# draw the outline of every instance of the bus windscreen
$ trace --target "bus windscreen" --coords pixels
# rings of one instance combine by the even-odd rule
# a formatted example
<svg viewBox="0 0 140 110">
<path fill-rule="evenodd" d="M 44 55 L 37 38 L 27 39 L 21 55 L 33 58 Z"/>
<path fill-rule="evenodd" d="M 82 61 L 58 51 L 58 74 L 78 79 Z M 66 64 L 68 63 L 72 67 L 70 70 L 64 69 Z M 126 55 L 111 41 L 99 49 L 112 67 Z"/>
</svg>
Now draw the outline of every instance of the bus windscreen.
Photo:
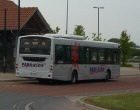
<svg viewBox="0 0 140 110">
<path fill-rule="evenodd" d="M 51 39 L 42 37 L 24 37 L 20 39 L 20 46 L 19 50 L 20 48 L 19 53 L 22 54 L 37 54 L 46 55 L 50 55 L 51 43 Z"/>
</svg>

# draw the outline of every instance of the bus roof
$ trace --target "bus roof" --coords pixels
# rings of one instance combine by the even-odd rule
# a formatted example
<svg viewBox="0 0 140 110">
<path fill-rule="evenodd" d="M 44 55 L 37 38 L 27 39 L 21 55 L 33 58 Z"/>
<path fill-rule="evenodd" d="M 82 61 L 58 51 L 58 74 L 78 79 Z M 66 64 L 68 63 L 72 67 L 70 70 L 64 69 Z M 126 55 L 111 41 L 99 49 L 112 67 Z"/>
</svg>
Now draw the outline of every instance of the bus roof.
<svg viewBox="0 0 140 110">
<path fill-rule="evenodd" d="M 120 44 L 112 42 L 107 42 L 97 41 L 93 41 L 87 40 L 82 36 L 75 35 L 71 35 L 63 34 L 65 35 L 59 34 L 47 34 L 43 35 L 31 35 L 21 36 L 18 38 L 25 37 L 30 37 L 34 36 L 39 37 L 39 36 L 42 37 L 47 37 L 52 39 L 64 41 L 62 42 L 66 43 L 70 41 L 74 41 L 75 42 L 76 41 L 83 44 L 83 45 L 92 46 L 98 47 L 111 48 L 109 47 L 114 48 L 119 48 L 120 46 Z M 64 42 L 65 41 L 67 42 Z"/>
<path fill-rule="evenodd" d="M 80 40 L 84 40 L 86 39 L 82 36 L 74 35 L 63 34 L 65 35 L 59 34 L 46 34 L 43 36 L 47 36 L 55 38 L 60 38 L 71 39 Z"/>
<path fill-rule="evenodd" d="M 65 41 L 69 41 L 72 40 L 77 41 L 81 43 L 86 44 L 89 46 L 92 45 L 93 46 L 94 45 L 98 47 L 102 47 L 106 48 L 110 47 L 115 48 L 119 48 L 120 46 L 120 44 L 112 42 L 106 42 L 98 41 L 94 41 L 86 40 L 83 36 L 71 35 L 67 35 L 53 34 L 45 34 L 45 36 L 50 37 L 54 39 L 56 39 L 64 41 L 65 39 Z"/>
</svg>

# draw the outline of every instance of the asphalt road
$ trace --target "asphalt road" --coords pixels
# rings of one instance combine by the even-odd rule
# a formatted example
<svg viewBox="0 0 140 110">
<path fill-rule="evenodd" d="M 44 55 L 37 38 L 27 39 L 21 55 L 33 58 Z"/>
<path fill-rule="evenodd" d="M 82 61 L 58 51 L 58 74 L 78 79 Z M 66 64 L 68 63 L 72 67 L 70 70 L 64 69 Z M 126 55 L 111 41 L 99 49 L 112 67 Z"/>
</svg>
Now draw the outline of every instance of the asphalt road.
<svg viewBox="0 0 140 110">
<path fill-rule="evenodd" d="M 75 102 L 72 102 L 66 98 L 65 97 L 61 97 L 45 96 L 39 96 L 24 94 L 10 93 L 6 93 L 0 92 L 0 110 L 82 110 L 82 108 L 74 103 Z"/>
<path fill-rule="evenodd" d="M 99 80 L 87 81 L 83 81 L 73 85 L 67 82 L 53 82 L 50 84 L 40 84 L 36 81 L 25 81 L 21 80 L 21 81 L 12 82 L 6 81 L 0 82 L 0 110 L 85 110 L 77 105 L 72 101 L 74 101 L 81 97 L 89 95 L 98 95 L 122 93 L 135 92 L 139 92 L 140 90 L 140 70 L 137 70 L 137 73 L 136 71 L 131 69 L 132 70 L 126 69 L 124 68 L 120 78 L 118 79 L 107 82 L 103 82 Z"/>
<path fill-rule="evenodd" d="M 134 76 L 121 76 L 119 79 L 110 81 L 108 82 L 103 82 L 99 80 L 95 81 L 86 81 L 80 82 L 77 84 L 72 85 L 72 84 L 65 82 L 53 82 L 50 84 L 40 84 L 36 81 L 30 81 L 8 82 L 1 82 L 0 85 L 0 91 L 7 92 L 19 93 L 26 94 L 42 95 L 49 96 L 61 96 L 76 95 L 87 94 L 104 93 L 120 91 L 135 90 L 140 89 L 140 85 L 139 87 L 140 81 L 140 75 L 136 75 Z"/>
<path fill-rule="evenodd" d="M 83 81 L 73 85 L 65 82 L 54 82 L 50 84 L 39 84 L 39 83 L 35 81 L 7 82 L 1 82 L 0 85 L 0 110 L 83 110 L 80 107 L 66 97 L 72 97 L 72 99 L 78 96 L 92 95 L 107 94 L 118 93 L 127 92 L 131 92 L 140 91 L 140 85 L 139 87 L 140 81 L 140 75 L 134 75 L 132 76 L 122 76 L 118 79 L 107 82 L 97 81 Z"/>
</svg>

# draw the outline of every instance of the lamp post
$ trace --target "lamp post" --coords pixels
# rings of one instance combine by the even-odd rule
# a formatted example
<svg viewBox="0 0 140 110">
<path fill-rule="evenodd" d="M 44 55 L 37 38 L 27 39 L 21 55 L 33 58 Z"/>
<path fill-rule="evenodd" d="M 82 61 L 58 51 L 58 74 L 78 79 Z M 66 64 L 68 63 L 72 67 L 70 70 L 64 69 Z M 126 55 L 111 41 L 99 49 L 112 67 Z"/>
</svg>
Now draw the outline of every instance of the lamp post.
<svg viewBox="0 0 140 110">
<path fill-rule="evenodd" d="M 69 4 L 68 6 L 69 1 L 67 0 L 67 8 L 66 21 L 66 35 L 68 32 L 68 12 L 69 6 L 68 8 Z"/>
<path fill-rule="evenodd" d="M 18 38 L 20 35 L 20 0 L 18 0 Z"/>
<path fill-rule="evenodd" d="M 98 10 L 98 39 L 99 37 L 99 33 L 100 35 L 99 30 L 99 11 L 100 9 L 104 9 L 104 7 L 94 7 L 92 8 L 97 8 Z"/>
</svg>

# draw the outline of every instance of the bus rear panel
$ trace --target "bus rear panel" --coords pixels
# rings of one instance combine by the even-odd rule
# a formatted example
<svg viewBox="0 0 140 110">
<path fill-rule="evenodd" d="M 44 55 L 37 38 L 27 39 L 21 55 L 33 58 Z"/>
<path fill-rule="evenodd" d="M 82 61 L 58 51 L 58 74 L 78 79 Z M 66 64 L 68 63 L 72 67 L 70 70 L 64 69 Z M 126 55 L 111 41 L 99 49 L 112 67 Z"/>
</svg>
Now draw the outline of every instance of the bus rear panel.
<svg viewBox="0 0 140 110">
<path fill-rule="evenodd" d="M 38 36 L 32 36 L 28 37 L 29 36 L 25 37 L 20 37 L 18 41 L 18 45 L 19 45 L 17 49 L 16 69 L 16 74 L 18 77 L 35 78 L 47 78 L 51 79 L 52 77 L 52 73 L 53 59 L 51 55 L 51 40 L 52 39 Z"/>
</svg>

